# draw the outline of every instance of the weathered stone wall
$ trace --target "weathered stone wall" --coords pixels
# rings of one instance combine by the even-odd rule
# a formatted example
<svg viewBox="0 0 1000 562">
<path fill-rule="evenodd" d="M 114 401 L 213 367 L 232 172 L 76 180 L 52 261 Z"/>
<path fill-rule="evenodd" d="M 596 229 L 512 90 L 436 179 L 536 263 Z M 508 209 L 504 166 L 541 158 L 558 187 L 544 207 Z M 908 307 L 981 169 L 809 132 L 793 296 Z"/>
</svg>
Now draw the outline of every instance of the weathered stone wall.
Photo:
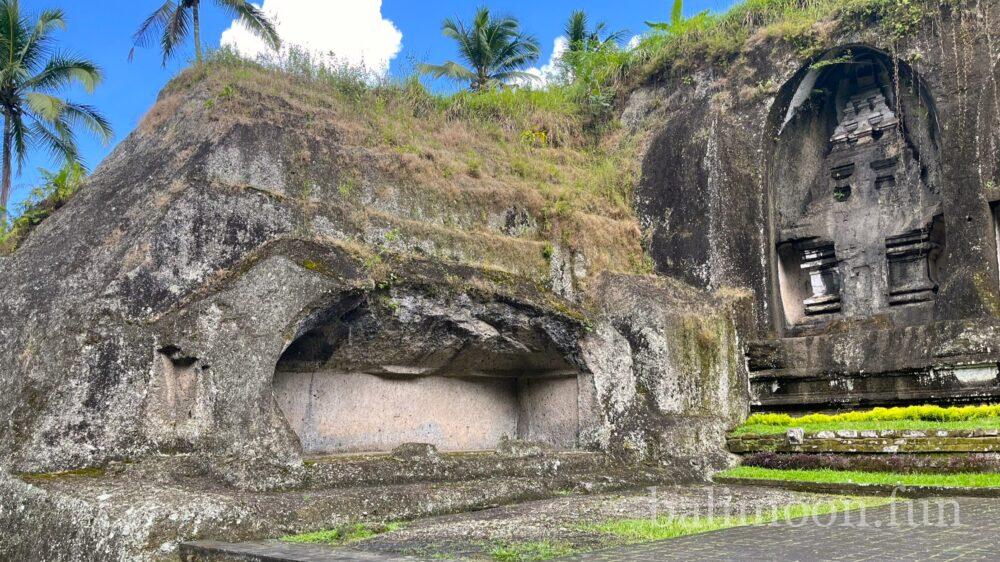
<svg viewBox="0 0 1000 562">
<path fill-rule="evenodd" d="M 905 92 L 901 99 L 926 93 L 932 106 L 904 107 L 912 112 L 933 112 L 941 155 L 941 176 L 931 178 L 942 190 L 947 241 L 941 267 L 941 285 L 932 319 L 956 319 L 992 314 L 998 288 L 994 228 L 988 203 L 997 197 L 995 171 L 997 74 L 992 23 L 1000 18 L 1000 9 L 992 2 L 963 3 L 960 9 L 928 2 L 926 20 L 906 37 L 896 38 L 874 22 L 861 29 L 821 21 L 816 27 L 835 30 L 818 36 L 829 50 L 813 59 L 802 59 L 792 43 L 774 39 L 755 40 L 728 69 L 710 68 L 692 71 L 685 79 L 648 87 L 634 95 L 624 116 L 627 124 L 647 127 L 656 122 L 657 135 L 647 151 L 638 200 L 651 237 L 650 248 L 660 270 L 703 287 L 737 286 L 751 288 L 758 298 L 757 323 L 765 333 L 782 334 L 774 247 L 774 178 L 800 167 L 816 167 L 804 148 L 779 152 L 779 133 L 812 62 L 868 48 L 880 51 L 897 64 L 899 76 L 912 72 L 916 78 L 899 86 L 921 87 L 921 92 Z M 912 136 L 922 135 L 914 123 Z"/>
<path fill-rule="evenodd" d="M 738 287 L 749 289 L 756 299 L 755 322 L 759 339 L 793 338 L 778 348 L 806 345 L 817 353 L 800 354 L 761 374 L 757 406 L 766 405 L 771 387 L 781 389 L 786 378 L 797 372 L 820 373 L 802 404 L 841 403 L 847 405 L 954 399 L 983 399 L 982 389 L 900 383 L 893 396 L 893 379 L 870 384 L 872 396 L 837 400 L 849 388 L 829 381 L 829 377 L 930 376 L 933 369 L 960 364 L 959 354 L 937 354 L 912 372 L 913 352 L 933 346 L 934 334 L 959 320 L 991 324 L 998 311 L 997 238 L 992 203 L 1000 197 L 997 187 L 998 74 L 995 23 L 1000 20 L 1000 7 L 994 2 L 916 3 L 923 20 L 903 34 L 879 22 L 818 22 L 812 31 L 821 54 L 804 59 L 795 41 L 760 35 L 726 66 L 698 67 L 633 94 L 623 118 L 627 127 L 650 128 L 657 132 L 647 151 L 637 198 L 657 270 L 705 288 Z M 898 172 L 919 196 L 901 197 L 894 192 L 911 188 L 900 184 L 866 196 L 889 213 L 874 221 L 859 218 L 865 209 L 825 222 L 825 208 L 837 209 L 833 183 L 816 183 L 815 175 L 833 148 L 814 144 L 813 137 L 825 144 L 834 130 L 796 133 L 785 121 L 803 101 L 823 105 L 822 77 L 811 90 L 809 79 L 854 64 L 866 52 L 887 61 L 890 105 L 900 114 L 906 172 Z M 871 284 L 879 299 L 838 304 L 834 315 L 791 322 L 782 301 L 780 243 L 797 238 L 818 242 L 843 228 L 856 229 L 839 240 L 844 257 L 814 252 L 813 259 L 837 259 L 843 289 L 861 295 Z M 865 260 L 883 260 L 890 251 L 930 260 L 934 287 L 908 285 L 907 260 L 898 267 L 878 261 L 870 272 L 851 269 Z M 940 213 L 941 223 L 928 238 L 891 239 L 914 224 L 930 225 L 932 213 Z M 861 240 L 876 236 L 886 239 L 869 256 L 862 255 Z M 889 335 L 909 327 L 907 345 L 897 345 Z M 879 355 L 881 371 L 854 370 Z M 837 123 L 840 116 L 825 113 L 813 123 Z M 975 361 L 1000 362 L 993 348 Z M 823 232 L 812 232 L 802 221 L 823 222 Z M 800 294 L 785 294 L 801 302 L 810 296 L 806 285 Z M 1000 381 L 991 382 L 986 397 L 1000 393 Z M 922 168 L 918 171 L 904 151 L 912 151 Z M 807 343 L 793 343 L 799 336 L 809 336 Z M 817 193 L 832 200 L 819 205 Z M 892 283 L 906 286 L 892 294 Z M 782 405 L 795 409 L 795 398 Z M 809 265 L 795 262 L 790 271 Z"/>
<path fill-rule="evenodd" d="M 0 463 L 11 472 L 44 473 L 187 453 L 213 478 L 244 489 L 261 490 L 301 485 L 303 479 L 302 444 L 275 399 L 274 372 L 288 348 L 314 331 L 339 326 L 351 329 L 356 346 L 337 346 L 334 332 L 328 361 L 350 371 L 391 374 L 400 367 L 419 367 L 423 376 L 451 376 L 483 368 L 579 372 L 577 446 L 635 460 L 671 462 L 706 456 L 723 465 L 723 432 L 746 414 L 747 388 L 738 324 L 731 311 L 744 306 L 742 295 L 714 296 L 678 283 L 628 276 L 602 278 L 573 259 L 568 276 L 558 247 L 551 252 L 526 229 L 510 232 L 501 218 L 519 210 L 501 191 L 477 208 L 457 194 L 452 218 L 446 201 L 422 211 L 405 203 L 420 192 L 400 169 L 388 174 L 377 156 L 336 126 L 318 131 L 308 112 L 284 100 L 249 100 L 230 116 L 209 111 L 215 85 L 194 81 L 169 91 L 138 130 L 120 145 L 76 198 L 37 229 L 5 264 L 0 316 L 14 320 L 0 324 Z M 376 195 L 383 187 L 387 198 L 348 202 L 337 195 L 337 179 L 345 168 L 371 172 L 360 181 Z M 490 233 L 467 231 L 486 215 Z M 578 279 L 585 273 L 601 288 L 590 291 Z"/>
</svg>

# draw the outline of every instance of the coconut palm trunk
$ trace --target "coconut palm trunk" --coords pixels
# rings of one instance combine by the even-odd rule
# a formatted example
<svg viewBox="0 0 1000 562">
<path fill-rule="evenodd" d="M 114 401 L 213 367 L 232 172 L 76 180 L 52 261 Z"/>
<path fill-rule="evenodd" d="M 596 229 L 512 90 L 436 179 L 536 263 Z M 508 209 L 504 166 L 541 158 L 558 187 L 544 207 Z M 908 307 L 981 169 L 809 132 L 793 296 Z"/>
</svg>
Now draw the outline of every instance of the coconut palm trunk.
<svg viewBox="0 0 1000 562">
<path fill-rule="evenodd" d="M 6 228 L 8 216 L 8 205 L 12 184 L 12 154 L 13 132 L 11 124 L 11 119 L 5 111 L 4 120 L 3 141 L 2 152 L 2 188 L 0 188 L 0 229 Z"/>
<path fill-rule="evenodd" d="M 194 38 L 196 61 L 197 65 L 203 63 L 203 54 L 201 42 L 200 17 L 200 2 L 197 0 L 193 0 L 192 7 L 193 33 Z"/>
</svg>

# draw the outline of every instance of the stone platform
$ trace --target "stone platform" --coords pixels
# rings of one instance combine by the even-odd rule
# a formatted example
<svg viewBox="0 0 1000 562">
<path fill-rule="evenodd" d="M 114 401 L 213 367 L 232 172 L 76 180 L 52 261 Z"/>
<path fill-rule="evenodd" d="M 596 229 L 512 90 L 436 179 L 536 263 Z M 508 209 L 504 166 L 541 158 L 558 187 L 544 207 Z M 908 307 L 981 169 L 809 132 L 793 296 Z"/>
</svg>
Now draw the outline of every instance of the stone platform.
<svg viewBox="0 0 1000 562">
<path fill-rule="evenodd" d="M 994 345 L 1000 336 L 1000 326 L 995 319 L 948 321 L 908 327 L 855 329 L 850 331 L 838 331 L 834 326 L 825 334 L 750 342 L 747 349 L 752 407 L 758 411 L 800 411 L 930 403 L 945 404 L 982 403 L 1000 400 L 1000 350 Z"/>
<path fill-rule="evenodd" d="M 731 453 L 742 454 L 765 452 L 788 453 L 845 453 L 892 454 L 990 453 L 1000 451 L 1000 432 L 996 429 L 964 430 L 949 431 L 943 430 L 890 430 L 801 432 L 793 429 L 785 435 L 764 435 L 748 434 L 730 437 L 726 442 Z"/>
<path fill-rule="evenodd" d="M 689 476 L 675 470 L 615 464 L 600 454 L 512 449 L 504 453 L 445 454 L 406 458 L 378 455 L 315 458 L 306 462 L 307 484 L 298 489 L 278 492 L 242 492 L 212 478 L 194 457 L 172 456 L 136 464 L 118 463 L 106 469 L 42 475 L 15 475 L 0 471 L 0 528 L 7 530 L 0 539 L 0 552 L 14 560 L 156 560 L 176 558 L 180 542 L 203 540 L 239 542 L 335 528 L 356 523 L 398 521 L 482 509 L 557 496 L 606 492 L 694 479 L 694 468 Z"/>
</svg>

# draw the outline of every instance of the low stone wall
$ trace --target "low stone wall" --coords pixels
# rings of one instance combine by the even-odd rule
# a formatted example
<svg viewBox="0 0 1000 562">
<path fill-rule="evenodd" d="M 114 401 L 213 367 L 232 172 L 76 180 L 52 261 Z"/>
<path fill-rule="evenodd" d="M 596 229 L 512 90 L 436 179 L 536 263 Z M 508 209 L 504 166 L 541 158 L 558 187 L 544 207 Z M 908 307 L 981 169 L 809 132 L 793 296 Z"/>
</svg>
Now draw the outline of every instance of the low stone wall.
<svg viewBox="0 0 1000 562">
<path fill-rule="evenodd" d="M 806 433 L 799 429 L 791 429 L 784 435 L 765 435 L 747 434 L 736 437 L 732 435 L 727 441 L 729 451 L 738 454 L 765 452 L 790 453 L 853 453 L 886 454 L 912 453 L 919 454 L 948 453 L 983 453 L 1000 451 L 1000 430 L 994 429 L 948 431 L 881 430 L 859 431 L 847 430 Z"/>
</svg>

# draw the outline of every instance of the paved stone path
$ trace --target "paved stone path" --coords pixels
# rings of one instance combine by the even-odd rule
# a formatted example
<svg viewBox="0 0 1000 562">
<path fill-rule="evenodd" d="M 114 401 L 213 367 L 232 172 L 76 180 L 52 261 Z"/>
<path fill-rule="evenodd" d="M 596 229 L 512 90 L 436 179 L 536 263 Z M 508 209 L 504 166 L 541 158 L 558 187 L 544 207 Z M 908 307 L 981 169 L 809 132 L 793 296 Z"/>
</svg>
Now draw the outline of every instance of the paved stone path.
<svg viewBox="0 0 1000 562">
<path fill-rule="evenodd" d="M 895 560 L 946 561 L 1000 560 L 1000 499 L 961 499 L 919 500 L 866 510 L 864 526 L 856 512 L 764 526 L 736 528 L 629 547 L 617 548 L 561 559 L 565 562 L 648 562 L 671 560 L 725 561 L 740 560 L 823 561 L 828 560 L 873 561 Z"/>
<path fill-rule="evenodd" d="M 218 560 L 218 561 L 243 560 L 254 562 L 420 562 L 418 558 L 374 553 L 345 549 L 332 550 L 328 547 L 304 544 L 289 544 L 277 542 L 227 543 L 212 541 L 197 541 L 181 545 L 179 554 L 182 562 Z"/>
<path fill-rule="evenodd" d="M 970 498 L 915 500 L 861 511 L 853 511 L 762 526 L 736 528 L 645 544 L 604 550 L 562 559 L 558 562 L 657 562 L 669 560 L 725 561 L 800 561 L 804 562 L 848 560 L 853 562 L 897 560 L 914 561 L 1000 561 L 1000 499 Z M 348 561 L 395 562 L 424 560 L 403 555 L 271 542 L 242 544 L 226 544 L 206 541 L 182 546 L 182 560 L 233 560 L 316 562 L 344 562 Z"/>
</svg>

